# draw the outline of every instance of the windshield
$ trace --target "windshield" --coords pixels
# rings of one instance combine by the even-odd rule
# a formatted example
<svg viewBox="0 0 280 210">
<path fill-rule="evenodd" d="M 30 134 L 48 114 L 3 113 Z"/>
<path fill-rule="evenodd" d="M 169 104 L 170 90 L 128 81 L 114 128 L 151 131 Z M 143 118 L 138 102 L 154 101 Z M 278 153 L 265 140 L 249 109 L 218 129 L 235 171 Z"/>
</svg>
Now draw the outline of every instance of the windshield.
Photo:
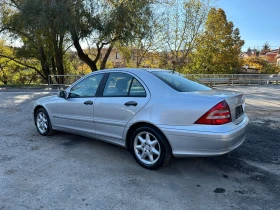
<svg viewBox="0 0 280 210">
<path fill-rule="evenodd" d="M 212 89 L 206 86 L 190 80 L 185 77 L 177 72 L 169 71 L 156 71 L 154 72 L 150 72 L 153 74 L 164 82 L 171 87 L 176 90 L 180 92 L 190 92 L 197 91 L 210 90 Z"/>
</svg>

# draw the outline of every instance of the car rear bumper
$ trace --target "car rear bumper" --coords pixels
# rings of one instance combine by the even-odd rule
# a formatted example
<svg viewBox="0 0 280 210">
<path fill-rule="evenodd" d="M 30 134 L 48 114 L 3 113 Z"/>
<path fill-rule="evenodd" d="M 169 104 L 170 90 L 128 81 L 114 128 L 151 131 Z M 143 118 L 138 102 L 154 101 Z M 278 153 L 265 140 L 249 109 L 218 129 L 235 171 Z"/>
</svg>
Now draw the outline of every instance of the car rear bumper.
<svg viewBox="0 0 280 210">
<path fill-rule="evenodd" d="M 192 126 L 184 126 L 184 128 L 180 127 L 178 130 L 178 126 L 168 127 L 160 127 L 163 132 L 166 136 L 172 148 L 173 155 L 176 157 L 201 156 L 213 156 L 222 155 L 232 151 L 238 147 L 244 142 L 246 135 L 246 130 L 249 120 L 245 114 L 243 121 L 237 125 L 232 124 L 230 125 L 221 125 L 217 130 L 215 126 L 212 133 L 210 130 L 209 125 L 203 126 L 205 125 L 196 126 L 194 131 Z"/>
</svg>

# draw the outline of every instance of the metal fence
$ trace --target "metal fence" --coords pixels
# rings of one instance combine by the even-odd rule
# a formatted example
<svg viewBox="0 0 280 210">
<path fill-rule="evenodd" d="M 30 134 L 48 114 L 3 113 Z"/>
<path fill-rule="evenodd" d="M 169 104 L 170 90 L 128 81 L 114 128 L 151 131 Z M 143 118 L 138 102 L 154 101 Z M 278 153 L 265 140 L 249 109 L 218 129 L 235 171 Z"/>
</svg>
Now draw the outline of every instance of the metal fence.
<svg viewBox="0 0 280 210">
<path fill-rule="evenodd" d="M 280 81 L 280 75 L 264 74 L 187 74 L 186 76 L 191 79 L 201 81 L 199 82 L 212 85 L 225 84 L 229 85 L 240 84 L 246 84 L 244 85 L 253 84 L 263 84 L 274 83 L 278 84 L 278 81 Z"/>
<path fill-rule="evenodd" d="M 277 85 L 279 80 L 280 82 L 280 75 L 264 74 L 186 74 L 185 76 L 190 79 L 198 81 L 205 84 L 213 86 L 214 85 L 229 85 L 242 84 L 246 85 L 251 84 L 260 84 L 260 85 L 272 83 Z M 51 86 L 59 85 L 60 86 L 62 85 L 66 86 L 70 85 L 77 80 L 84 76 L 85 75 L 49 75 L 48 80 L 48 84 Z"/>
</svg>

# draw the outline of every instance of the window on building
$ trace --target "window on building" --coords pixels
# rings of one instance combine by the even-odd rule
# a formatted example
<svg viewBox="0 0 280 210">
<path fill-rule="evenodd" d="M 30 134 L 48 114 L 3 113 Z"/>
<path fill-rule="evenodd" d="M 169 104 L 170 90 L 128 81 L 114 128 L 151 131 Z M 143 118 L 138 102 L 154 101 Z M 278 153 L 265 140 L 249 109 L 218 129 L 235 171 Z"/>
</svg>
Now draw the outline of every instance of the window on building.
<svg viewBox="0 0 280 210">
<path fill-rule="evenodd" d="M 116 53 L 116 59 L 119 59 L 120 57 L 119 53 L 117 51 Z"/>
</svg>

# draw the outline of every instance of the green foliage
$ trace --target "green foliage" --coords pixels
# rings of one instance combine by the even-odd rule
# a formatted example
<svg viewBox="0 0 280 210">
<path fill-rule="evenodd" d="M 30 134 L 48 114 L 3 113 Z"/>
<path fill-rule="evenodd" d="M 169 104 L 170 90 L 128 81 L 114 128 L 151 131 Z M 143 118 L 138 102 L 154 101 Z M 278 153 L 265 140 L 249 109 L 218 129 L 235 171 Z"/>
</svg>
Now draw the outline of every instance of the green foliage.
<svg viewBox="0 0 280 210">
<path fill-rule="evenodd" d="M 20 64 L 15 61 L 10 59 L 9 57 L 14 57 L 13 52 L 14 54 L 14 49 L 10 47 L 5 45 L 4 41 L 0 40 L 0 55 L 4 55 L 7 57 L 1 56 L 0 57 L 0 83 L 7 85 L 8 84 L 28 84 L 40 82 L 40 80 L 37 75 L 36 71 L 35 71 Z"/>
<path fill-rule="evenodd" d="M 200 36 L 198 40 L 199 44 L 197 48 L 193 53 L 191 57 L 191 64 L 188 69 L 190 72 L 197 73 L 237 73 L 237 70 L 241 67 L 241 63 L 239 57 L 241 52 L 241 48 L 244 44 L 244 42 L 240 37 L 239 29 L 234 27 L 233 23 L 227 21 L 226 14 L 222 9 L 218 9 L 212 8 L 209 13 L 206 23 L 205 28 L 205 32 Z"/>
<path fill-rule="evenodd" d="M 144 37 L 149 32 L 150 26 L 150 18 L 152 14 L 150 7 L 151 2 L 148 0 L 131 1 L 127 0 L 117 1 L 109 0 L 95 1 L 86 1 L 77 4 L 69 10 L 68 17 L 68 22 L 69 30 L 74 46 L 78 53 L 79 58 L 89 65 L 92 71 L 105 68 L 108 57 L 112 49 L 117 43 L 126 44 L 132 42 L 139 37 Z M 85 39 L 98 50 L 94 58 L 88 56 L 81 46 L 82 39 Z M 100 57 L 101 51 L 107 45 L 107 51 L 105 56 L 101 59 Z M 101 60 L 100 67 L 96 64 Z"/>
<path fill-rule="evenodd" d="M 262 51 L 266 51 L 270 50 L 270 46 L 268 42 L 265 42 L 265 43 L 262 48 Z"/>
<path fill-rule="evenodd" d="M 18 59 L 29 60 L 37 60 L 40 64 L 40 66 L 25 66 L 33 69 L 46 81 L 49 74 L 65 74 L 64 67 L 64 59 L 63 57 L 67 47 L 66 43 L 69 39 L 66 33 L 67 28 L 65 24 L 67 20 L 62 6 L 67 3 L 72 2 L 68 0 L 48 0 L 44 1 L 38 0 L 20 0 L 18 1 L 6 0 L 2 5 L 3 15 L 1 20 L 2 24 L 1 30 L 9 33 L 13 37 L 22 43 L 21 48 L 17 50 L 16 56 Z M 25 65 L 23 61 L 22 65 Z"/>
<path fill-rule="evenodd" d="M 203 31 L 206 18 L 210 8 L 211 8 L 212 2 L 211 0 L 189 0 L 187 1 L 180 1 L 176 4 L 171 6 L 168 10 L 166 14 L 165 27 L 164 26 L 165 33 L 163 46 L 165 52 L 164 59 L 168 58 L 168 62 L 164 61 L 161 63 L 165 63 L 168 68 L 176 69 L 177 71 L 181 71 L 188 64 L 190 55 L 192 51 L 196 49 L 200 43 L 198 38 Z"/>
<path fill-rule="evenodd" d="M 244 65 L 246 64 L 250 66 L 250 67 L 254 66 L 254 68 L 258 69 L 260 73 L 269 74 L 274 74 L 279 72 L 280 70 L 280 68 L 276 66 L 275 65 L 268 62 L 265 57 L 253 56 L 246 58 L 243 59 L 243 63 Z"/>
<path fill-rule="evenodd" d="M 110 54 L 113 49 L 118 49 L 124 58 L 123 62 L 128 67 L 144 67 L 173 69 L 187 73 L 235 73 L 243 65 L 238 56 L 244 43 L 240 36 L 239 29 L 234 27 L 233 23 L 227 20 L 225 12 L 221 9 L 212 8 L 214 0 L 200 0 L 168 1 L 140 0 L 134 1 L 126 0 L 12 0 L 1 0 L 0 5 L 0 33 L 2 32 L 11 39 L 20 44 L 20 47 L 11 47 L 1 42 L 2 47 L 0 53 L 0 80 L 4 83 L 29 83 L 47 81 L 49 74 L 86 74 L 95 70 L 114 67 L 112 61 L 108 60 Z M 276 71 L 273 66 L 267 64 L 262 61 L 253 61 L 261 67 L 263 72 L 272 72 Z M 267 42 L 263 49 L 270 49 Z"/>
</svg>

